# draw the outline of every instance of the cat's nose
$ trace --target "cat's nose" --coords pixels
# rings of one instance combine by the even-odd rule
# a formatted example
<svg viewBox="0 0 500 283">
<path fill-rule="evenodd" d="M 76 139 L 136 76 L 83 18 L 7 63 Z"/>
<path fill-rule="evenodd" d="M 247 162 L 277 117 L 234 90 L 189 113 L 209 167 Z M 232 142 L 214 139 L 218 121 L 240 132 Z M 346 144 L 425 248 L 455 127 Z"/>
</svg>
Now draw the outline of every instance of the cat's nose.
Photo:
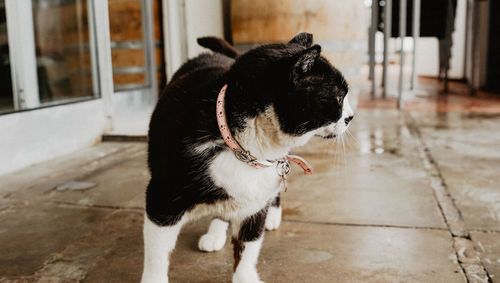
<svg viewBox="0 0 500 283">
<path fill-rule="evenodd" d="M 350 116 L 346 118 L 345 117 L 345 122 L 346 126 L 349 124 L 352 119 L 353 119 L 354 115 L 352 115 Z"/>
</svg>

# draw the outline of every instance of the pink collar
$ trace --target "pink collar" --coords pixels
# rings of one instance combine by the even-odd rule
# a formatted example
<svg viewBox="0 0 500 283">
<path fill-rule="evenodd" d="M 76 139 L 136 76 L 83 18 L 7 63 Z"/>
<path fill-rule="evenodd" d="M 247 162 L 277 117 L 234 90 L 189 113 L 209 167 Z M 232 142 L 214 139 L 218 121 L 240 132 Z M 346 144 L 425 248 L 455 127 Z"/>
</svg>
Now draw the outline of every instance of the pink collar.
<svg viewBox="0 0 500 283">
<path fill-rule="evenodd" d="M 226 83 L 220 91 L 217 100 L 216 110 L 217 112 L 217 119 L 220 132 L 226 144 L 233 152 L 237 159 L 255 168 L 265 168 L 273 166 L 280 167 L 283 162 L 292 161 L 301 167 L 306 175 L 312 174 L 312 167 L 301 157 L 293 155 L 287 155 L 282 159 L 273 161 L 263 160 L 259 160 L 241 147 L 239 143 L 234 139 L 229 129 L 226 118 L 225 111 L 225 96 L 227 87 Z"/>
</svg>

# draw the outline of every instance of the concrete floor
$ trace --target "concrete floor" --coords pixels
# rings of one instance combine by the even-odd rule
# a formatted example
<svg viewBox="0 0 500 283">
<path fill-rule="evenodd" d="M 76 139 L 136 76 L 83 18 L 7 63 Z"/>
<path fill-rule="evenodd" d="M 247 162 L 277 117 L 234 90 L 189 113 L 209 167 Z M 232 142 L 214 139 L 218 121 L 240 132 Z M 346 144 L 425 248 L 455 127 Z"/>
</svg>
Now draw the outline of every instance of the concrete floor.
<svg viewBox="0 0 500 283">
<path fill-rule="evenodd" d="M 358 111 L 349 135 L 345 137 L 345 151 L 334 142 L 316 140 L 295 151 L 312 163 L 316 174 L 306 177 L 295 167 L 287 192 L 283 194 L 284 220 L 279 230 L 266 233 L 258 267 L 262 280 L 269 282 L 468 282 L 500 282 L 500 115 L 457 112 L 399 112 L 395 110 L 362 110 Z M 138 282 L 142 267 L 142 211 L 144 204 L 144 191 L 148 178 L 145 143 L 103 143 L 93 147 L 1 177 L 0 194 L 0 282 L 75 282 Z M 174 253 L 170 270 L 171 282 L 230 282 L 232 267 L 232 249 L 229 243 L 218 253 L 204 253 L 197 250 L 197 241 L 209 224 L 206 219 L 186 226 L 181 235 Z M 90 181 L 98 185 L 82 191 L 55 191 L 56 186 L 70 180 Z"/>
</svg>

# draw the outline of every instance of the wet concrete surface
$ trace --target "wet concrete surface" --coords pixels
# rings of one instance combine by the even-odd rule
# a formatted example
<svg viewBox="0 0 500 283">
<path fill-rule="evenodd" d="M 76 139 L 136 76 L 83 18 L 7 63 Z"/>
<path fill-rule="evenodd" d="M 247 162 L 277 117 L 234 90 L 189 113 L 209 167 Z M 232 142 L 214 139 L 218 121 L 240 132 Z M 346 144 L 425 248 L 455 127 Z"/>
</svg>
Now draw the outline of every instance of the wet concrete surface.
<svg viewBox="0 0 500 283">
<path fill-rule="evenodd" d="M 352 135 L 345 135 L 343 146 L 341 141 L 326 142 L 320 138 L 312 140 L 310 144 L 294 151 L 312 163 L 315 174 L 313 178 L 301 174 L 300 170 L 295 170 L 290 182 L 290 191 L 283 195 L 285 202 L 295 212 L 288 214 L 285 209 L 285 219 L 296 219 L 320 222 L 351 223 L 373 225 L 384 225 L 437 228 L 446 228 L 433 195 L 433 191 L 428 184 L 428 177 L 419 158 L 417 144 L 406 128 L 399 111 L 374 111 L 357 113 L 356 122 L 350 130 Z M 369 123 L 370 119 L 378 123 Z M 317 191 L 318 186 L 324 189 Z M 324 212 L 327 207 L 328 213 Z"/>
<path fill-rule="evenodd" d="M 439 202 L 430 183 L 431 176 L 424 166 L 419 151 L 422 145 L 412 132 L 404 113 L 393 110 L 360 110 L 343 145 L 318 139 L 295 151 L 313 164 L 315 174 L 306 177 L 295 167 L 290 178 L 288 191 L 283 194 L 283 222 L 279 230 L 267 232 L 258 267 L 262 279 L 267 282 L 467 282 L 461 251 L 456 238 L 450 232 Z M 142 268 L 142 225 L 145 188 L 149 177 L 146 165 L 146 143 L 104 143 L 59 159 L 47 162 L 1 177 L 0 192 L 0 282 L 138 282 Z M 411 116 L 440 171 L 442 179 L 464 221 L 475 249 L 492 282 L 496 282 L 500 276 L 500 224 L 498 211 L 500 188 L 499 170 L 500 164 L 499 138 L 500 116 L 456 113 L 411 112 Z M 184 227 L 172 257 L 170 272 L 171 282 L 230 282 L 233 262 L 229 240 L 222 251 L 204 254 L 197 249 L 197 241 L 207 228 L 209 219 L 203 219 Z M 81 191 L 54 191 L 57 185 L 71 180 L 94 182 L 97 186 Z"/>
<path fill-rule="evenodd" d="M 413 114 L 415 120 L 421 130 L 425 140 L 445 179 L 448 187 L 464 219 L 469 230 L 489 230 L 500 231 L 500 134 L 500 114 L 468 114 L 455 112 L 447 113 L 431 113 L 419 112 Z"/>
<path fill-rule="evenodd" d="M 493 282 L 498 282 L 500 279 L 500 236 L 498 233 L 476 232 L 471 232 L 471 237 L 475 244 L 476 249 L 479 253 L 480 258 L 487 271 L 488 271 Z"/>
</svg>

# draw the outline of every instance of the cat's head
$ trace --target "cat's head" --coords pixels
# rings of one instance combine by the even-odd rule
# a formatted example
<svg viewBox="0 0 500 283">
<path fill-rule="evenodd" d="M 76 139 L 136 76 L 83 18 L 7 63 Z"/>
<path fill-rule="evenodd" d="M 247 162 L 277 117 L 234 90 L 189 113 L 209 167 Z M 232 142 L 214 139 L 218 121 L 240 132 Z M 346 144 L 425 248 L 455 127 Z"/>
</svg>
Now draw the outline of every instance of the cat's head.
<svg viewBox="0 0 500 283">
<path fill-rule="evenodd" d="M 248 150 L 268 151 L 265 147 L 291 147 L 305 144 L 314 135 L 329 139 L 344 134 L 354 115 L 347 98 L 348 86 L 342 74 L 321 55 L 321 47 L 313 44 L 312 34 L 300 33 L 285 44 L 275 44 L 265 45 L 252 50 L 240 56 L 231 69 L 230 74 L 239 95 L 233 99 L 238 99 L 256 113 L 249 113 L 245 127 L 240 129 L 236 134 L 238 139 L 248 147 L 262 147 Z M 254 133 L 261 133 L 260 137 Z"/>
</svg>

